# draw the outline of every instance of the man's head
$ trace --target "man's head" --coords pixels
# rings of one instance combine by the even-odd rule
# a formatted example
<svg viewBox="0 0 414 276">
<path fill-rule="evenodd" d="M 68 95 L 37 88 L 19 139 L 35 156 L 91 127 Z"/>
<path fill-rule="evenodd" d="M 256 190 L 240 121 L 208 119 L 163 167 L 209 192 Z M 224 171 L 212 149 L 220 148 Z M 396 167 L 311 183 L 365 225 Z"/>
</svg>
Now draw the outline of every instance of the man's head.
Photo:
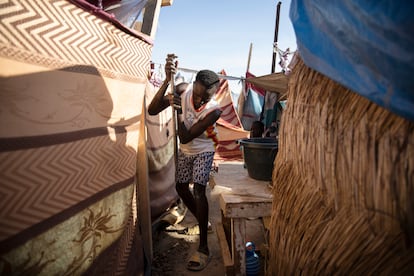
<svg viewBox="0 0 414 276">
<path fill-rule="evenodd" d="M 203 104 L 208 102 L 216 92 L 219 86 L 219 80 L 218 75 L 214 72 L 210 70 L 202 70 L 197 73 L 193 88 L 194 101 L 198 104 L 202 105 Z"/>
<path fill-rule="evenodd" d="M 202 70 L 198 72 L 196 76 L 196 81 L 202 84 L 207 90 L 211 88 L 215 85 L 217 85 L 219 84 L 219 80 L 218 75 L 214 72 L 210 70 Z"/>
</svg>

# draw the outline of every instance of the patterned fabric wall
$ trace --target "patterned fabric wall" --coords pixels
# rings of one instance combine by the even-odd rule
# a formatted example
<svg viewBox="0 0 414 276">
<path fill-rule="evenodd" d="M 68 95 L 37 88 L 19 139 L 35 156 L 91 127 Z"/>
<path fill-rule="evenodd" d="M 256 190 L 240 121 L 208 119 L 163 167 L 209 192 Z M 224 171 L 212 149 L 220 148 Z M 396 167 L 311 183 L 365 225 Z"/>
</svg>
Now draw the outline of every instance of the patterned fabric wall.
<svg viewBox="0 0 414 276">
<path fill-rule="evenodd" d="M 219 89 L 216 93 L 215 97 L 220 106 L 222 112 L 221 116 L 217 122 L 217 126 L 219 142 L 216 149 L 215 160 L 241 160 L 243 157 L 237 140 L 249 137 L 250 133 L 249 130 L 242 129 L 243 127 L 234 105 L 228 81 L 225 79 L 221 79 Z M 219 73 L 226 75 L 225 71 L 223 70 Z"/>
<path fill-rule="evenodd" d="M 56 275 L 128 273 L 142 271 L 144 266 L 141 234 L 136 226 L 139 221 L 136 199 L 136 161 L 143 100 L 152 45 L 142 38 L 126 34 L 112 24 L 64 0 L 12 0 L 0 6 L 0 223 L 0 274 Z"/>
<path fill-rule="evenodd" d="M 151 212 L 152 221 L 156 220 L 162 216 L 171 207 L 176 203 L 179 198 L 175 188 L 175 173 L 174 150 L 174 138 L 173 140 L 174 127 L 172 117 L 172 112 L 171 108 L 167 108 L 158 114 L 154 116 L 146 114 L 147 140 L 148 167 L 149 181 L 149 185 Z M 159 88 L 159 86 L 155 86 L 148 81 L 146 92 L 146 105 L 149 105 Z"/>
</svg>

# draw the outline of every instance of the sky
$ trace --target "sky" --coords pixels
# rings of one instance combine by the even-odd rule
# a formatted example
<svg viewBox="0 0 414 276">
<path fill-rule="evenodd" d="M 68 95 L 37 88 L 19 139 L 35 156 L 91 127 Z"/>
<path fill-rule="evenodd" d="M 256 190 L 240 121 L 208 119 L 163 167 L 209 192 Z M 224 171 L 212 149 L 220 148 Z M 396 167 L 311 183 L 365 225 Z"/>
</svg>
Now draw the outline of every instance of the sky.
<svg viewBox="0 0 414 276">
<path fill-rule="evenodd" d="M 179 67 L 197 70 L 208 69 L 218 72 L 224 69 L 228 76 L 244 77 L 248 66 L 250 46 L 252 44 L 250 59 L 249 71 L 256 76 L 270 74 L 272 68 L 273 44 L 275 33 L 277 0 L 174 0 L 173 5 L 161 8 L 154 44 L 152 56 L 152 61 L 158 64 L 164 64 L 167 53 L 175 53 L 178 57 Z M 294 31 L 289 16 L 290 0 L 288 1 L 281 1 L 279 21 L 278 44 L 279 48 L 283 50 L 289 47 L 291 51 L 297 49 Z M 276 73 L 281 70 L 278 56 L 276 63 Z"/>
</svg>

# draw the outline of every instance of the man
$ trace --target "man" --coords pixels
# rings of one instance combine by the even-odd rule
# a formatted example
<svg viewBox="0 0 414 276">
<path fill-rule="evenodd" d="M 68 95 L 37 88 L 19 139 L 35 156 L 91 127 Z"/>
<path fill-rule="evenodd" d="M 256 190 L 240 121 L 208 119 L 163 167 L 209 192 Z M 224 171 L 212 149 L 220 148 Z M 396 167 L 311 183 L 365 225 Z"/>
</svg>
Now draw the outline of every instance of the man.
<svg viewBox="0 0 414 276">
<path fill-rule="evenodd" d="M 148 111 L 150 115 L 155 115 L 162 111 L 173 103 L 177 110 L 177 116 L 178 134 L 180 142 L 176 167 L 176 189 L 183 202 L 196 218 L 198 222 L 200 235 L 198 249 L 189 259 L 187 266 L 188 270 L 203 270 L 211 259 L 207 241 L 209 204 L 205 193 L 207 183 L 208 183 L 216 146 L 218 141 L 215 125 L 221 114 L 220 107 L 213 97 L 219 86 L 219 79 L 216 73 L 209 70 L 202 70 L 197 73 L 195 81 L 186 87 L 185 91 L 180 96 L 176 95 L 172 99 L 170 95 L 164 95 L 167 89 L 172 75 L 176 69 L 177 63 L 175 54 L 167 55 L 165 68 L 166 78 L 148 107 Z M 190 183 L 193 183 L 193 192 L 190 191 Z"/>
</svg>

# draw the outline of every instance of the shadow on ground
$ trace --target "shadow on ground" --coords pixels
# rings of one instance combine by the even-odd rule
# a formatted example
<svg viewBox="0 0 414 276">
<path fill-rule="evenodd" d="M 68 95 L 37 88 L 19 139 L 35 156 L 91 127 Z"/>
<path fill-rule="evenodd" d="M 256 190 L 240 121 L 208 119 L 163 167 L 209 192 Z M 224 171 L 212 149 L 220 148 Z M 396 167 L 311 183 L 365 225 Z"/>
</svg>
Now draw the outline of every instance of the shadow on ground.
<svg viewBox="0 0 414 276">
<path fill-rule="evenodd" d="M 226 274 L 216 229 L 216 224 L 221 222 L 221 215 L 219 198 L 221 193 L 229 192 L 225 187 L 209 185 L 206 191 L 207 196 L 209 200 L 209 220 L 213 227 L 213 232 L 208 235 L 209 250 L 212 254 L 212 258 L 209 264 L 203 271 L 195 272 L 187 270 L 186 265 L 188 260 L 191 255 L 198 248 L 198 235 L 192 235 L 180 234 L 175 231 L 186 227 L 190 227 L 197 223 L 193 215 L 189 212 L 183 217 L 181 222 L 174 224 L 176 217 L 168 217 L 153 225 L 153 251 L 152 274 L 154 276 L 210 275 L 219 276 Z M 248 236 L 253 239 L 258 247 L 264 244 L 264 230 L 262 222 L 261 219 L 248 221 Z M 264 275 L 264 258 L 258 251 L 261 261 L 261 275 Z"/>
</svg>

